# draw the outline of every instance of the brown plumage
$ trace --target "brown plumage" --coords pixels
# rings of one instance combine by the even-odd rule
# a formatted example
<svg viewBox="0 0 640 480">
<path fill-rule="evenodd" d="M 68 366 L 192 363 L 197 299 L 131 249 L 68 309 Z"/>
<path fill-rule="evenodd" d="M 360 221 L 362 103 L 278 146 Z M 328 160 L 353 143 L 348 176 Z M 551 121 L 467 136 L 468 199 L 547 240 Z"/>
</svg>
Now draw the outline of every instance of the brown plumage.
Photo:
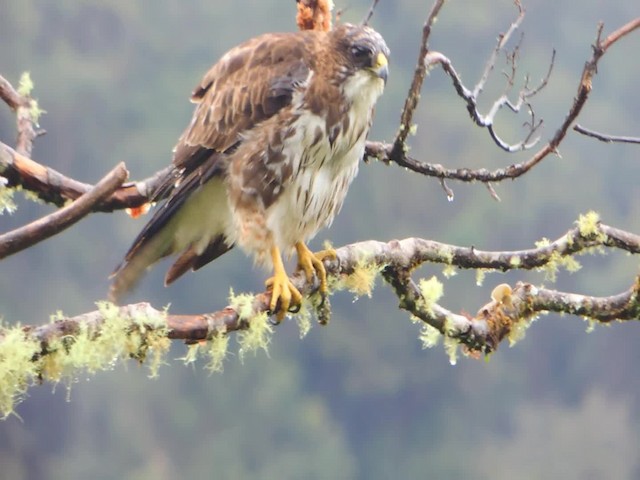
<svg viewBox="0 0 640 480">
<path fill-rule="evenodd" d="M 330 223 L 341 206 L 364 151 L 364 144 L 371 122 L 374 105 L 386 82 L 388 50 L 381 36 L 370 28 L 346 24 L 328 32 L 321 31 L 269 34 L 254 38 L 229 51 L 212 67 L 191 95 L 196 106 L 192 120 L 174 150 L 173 171 L 166 179 L 158 194 L 171 192 L 139 235 L 115 274 L 110 296 L 115 299 L 134 285 L 147 267 L 166 256 L 178 253 L 179 257 L 164 278 L 167 285 L 190 269 L 196 270 L 226 252 L 236 244 L 254 255 L 259 262 L 273 265 L 276 274 L 269 284 L 273 290 L 272 309 L 279 309 L 279 319 L 291 303 L 299 302 L 299 295 L 284 273 L 280 252 L 298 251 L 300 267 L 310 275 L 315 271 L 326 289 L 324 267 L 303 245 L 322 227 Z"/>
</svg>

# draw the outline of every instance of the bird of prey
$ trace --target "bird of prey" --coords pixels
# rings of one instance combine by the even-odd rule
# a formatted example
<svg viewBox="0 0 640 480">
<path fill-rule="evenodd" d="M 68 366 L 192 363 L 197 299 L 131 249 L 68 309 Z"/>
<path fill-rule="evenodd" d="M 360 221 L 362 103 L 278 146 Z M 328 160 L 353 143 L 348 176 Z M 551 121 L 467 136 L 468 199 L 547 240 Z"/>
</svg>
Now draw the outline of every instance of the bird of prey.
<svg viewBox="0 0 640 480">
<path fill-rule="evenodd" d="M 316 274 L 322 294 L 326 293 L 326 274 L 321 256 L 310 251 L 306 244 L 322 227 L 329 225 L 340 209 L 363 155 L 376 101 L 382 93 L 387 79 L 389 50 L 380 34 L 368 26 L 342 24 L 331 30 L 264 34 L 229 50 L 208 72 L 190 97 L 196 105 L 192 120 L 174 148 L 173 167 L 157 196 L 169 195 L 139 235 L 115 272 L 110 294 L 113 300 L 134 286 L 146 269 L 162 258 L 174 254 L 179 255 L 166 274 L 165 285 L 170 284 L 188 270 L 197 270 L 237 245 L 255 257 L 257 263 L 272 267 L 274 274 L 265 284 L 271 292 L 270 308 L 280 322 L 287 312 L 299 308 L 302 296 L 290 280 L 283 265 L 283 256 L 297 252 L 299 266 L 310 282 Z"/>
</svg>

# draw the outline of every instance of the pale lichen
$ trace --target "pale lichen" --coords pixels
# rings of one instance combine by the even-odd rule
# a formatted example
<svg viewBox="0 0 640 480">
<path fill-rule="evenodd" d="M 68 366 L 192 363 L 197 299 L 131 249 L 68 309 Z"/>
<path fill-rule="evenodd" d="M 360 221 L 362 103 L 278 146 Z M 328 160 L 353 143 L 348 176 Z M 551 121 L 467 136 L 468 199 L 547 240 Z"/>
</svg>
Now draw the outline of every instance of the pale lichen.
<svg viewBox="0 0 640 480">
<path fill-rule="evenodd" d="M 212 372 L 222 372 L 224 368 L 224 359 L 227 357 L 229 338 L 226 333 L 217 333 L 208 343 L 207 355 L 209 359 L 207 363 L 206 368 Z"/>
<path fill-rule="evenodd" d="M 432 308 L 443 295 L 443 284 L 433 275 L 429 280 L 421 279 L 419 283 L 419 288 L 421 295 L 420 307 L 424 309 L 431 314 L 433 314 Z"/>
<path fill-rule="evenodd" d="M 591 237 L 595 237 L 601 240 L 604 236 L 599 227 L 600 219 L 599 214 L 593 211 L 590 211 L 584 215 L 580 215 L 576 222 L 581 236 L 585 238 Z"/>
<path fill-rule="evenodd" d="M 21 74 L 18 85 L 17 91 L 19 95 L 24 96 L 29 96 L 33 90 L 34 86 L 33 82 L 30 76 L 30 72 L 26 71 Z"/>
<path fill-rule="evenodd" d="M 428 324 L 424 323 L 421 330 L 419 337 L 422 344 L 423 349 L 435 347 L 439 342 L 442 335 L 440 331 L 434 327 Z"/>
<path fill-rule="evenodd" d="M 98 303 L 99 316 L 94 321 L 78 321 L 74 333 L 57 338 L 50 338 L 43 344 L 36 338 L 31 337 L 18 326 L 9 328 L 0 328 L 0 412 L 5 416 L 9 414 L 29 386 L 44 379 L 53 383 L 63 382 L 69 387 L 83 374 L 92 374 L 99 371 L 112 369 L 117 362 L 133 358 L 140 362 L 147 360 L 152 378 L 156 375 L 170 346 L 165 316 L 154 311 L 135 310 L 132 317 L 123 314 L 120 308 L 110 303 Z M 64 320 L 64 315 L 60 311 L 52 316 L 52 322 Z"/>
<path fill-rule="evenodd" d="M 598 324 L 597 320 L 594 319 L 589 317 L 585 317 L 583 318 L 587 323 L 586 333 L 592 333 L 595 329 L 596 325 Z"/>
<path fill-rule="evenodd" d="M 304 298 L 300 310 L 296 316 L 295 314 L 295 319 L 299 329 L 300 339 L 303 339 L 307 335 L 310 330 L 312 325 L 311 318 L 311 310 L 309 307 L 309 302 Z"/>
<path fill-rule="evenodd" d="M 457 352 L 459 344 L 457 340 L 448 336 L 444 336 L 444 343 L 443 341 L 445 351 L 449 357 L 449 361 L 451 365 L 457 365 L 457 357 L 458 353 Z"/>
<path fill-rule="evenodd" d="M 40 351 L 40 343 L 28 337 L 19 325 L 8 327 L 0 325 L 0 415 L 5 418 L 14 412 L 14 407 L 23 397 L 30 386 L 37 380 L 39 372 L 38 363 L 34 361 Z"/>
<path fill-rule="evenodd" d="M 14 200 L 14 194 L 16 190 L 15 188 L 6 187 L 2 182 L 0 182 L 0 215 L 5 213 L 12 214 L 17 210 L 17 205 Z M 0 177 L 0 181 L 4 178 Z"/>
<path fill-rule="evenodd" d="M 554 283 L 557 279 L 557 274 L 562 267 L 571 274 L 577 271 L 581 268 L 581 264 L 573 257 L 569 255 L 564 256 L 556 250 L 553 250 L 550 254 L 545 264 L 537 269 L 537 270 L 545 273 L 545 280 Z M 548 247 L 552 244 L 547 238 L 544 238 L 535 243 L 536 248 L 544 248 Z"/>
<path fill-rule="evenodd" d="M 241 362 L 247 353 L 255 353 L 262 348 L 268 355 L 268 346 L 270 342 L 273 331 L 267 312 L 256 312 L 253 303 L 255 299 L 253 295 L 245 294 L 234 295 L 232 290 L 229 297 L 230 306 L 238 313 L 240 322 L 246 322 L 247 328 L 237 332 L 236 339 L 239 346 L 238 352 Z"/>
<path fill-rule="evenodd" d="M 457 275 L 458 271 L 457 269 L 454 265 L 448 264 L 443 268 L 442 273 L 442 275 L 446 278 L 448 279 L 456 275 Z"/>
<path fill-rule="evenodd" d="M 343 278 L 340 285 L 335 285 L 339 289 L 346 289 L 358 297 L 365 295 L 371 298 L 376 279 L 381 269 L 380 266 L 373 263 L 369 263 L 362 261 L 364 262 L 358 262 L 352 272 Z"/>
<path fill-rule="evenodd" d="M 477 269 L 476 272 L 476 277 L 475 281 L 477 286 L 482 286 L 486 277 L 486 273 L 487 273 L 486 269 Z"/>
<path fill-rule="evenodd" d="M 34 84 L 30 76 L 30 72 L 23 72 L 19 80 L 18 88 L 17 89 L 18 93 L 24 97 L 29 97 L 34 88 Z M 40 108 L 37 101 L 34 99 L 30 99 L 29 112 L 30 118 L 31 116 L 31 121 L 37 124 L 41 115 L 47 112 Z"/>
</svg>

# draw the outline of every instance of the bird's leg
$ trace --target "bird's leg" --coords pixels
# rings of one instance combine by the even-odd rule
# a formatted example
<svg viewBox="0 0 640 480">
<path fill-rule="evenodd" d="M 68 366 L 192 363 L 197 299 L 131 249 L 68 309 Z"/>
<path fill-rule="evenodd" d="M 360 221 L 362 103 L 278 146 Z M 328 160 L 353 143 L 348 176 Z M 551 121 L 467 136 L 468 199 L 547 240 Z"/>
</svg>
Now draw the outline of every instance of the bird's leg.
<svg viewBox="0 0 640 480">
<path fill-rule="evenodd" d="M 304 271 L 308 282 L 313 282 L 314 274 L 317 275 L 320 285 L 320 292 L 323 297 L 328 293 L 326 270 L 322 261 L 327 258 L 336 259 L 337 255 L 334 249 L 329 249 L 314 253 L 302 242 L 297 242 L 295 246 L 298 254 L 298 268 Z"/>
<path fill-rule="evenodd" d="M 268 279 L 265 283 L 267 289 L 271 291 L 270 310 L 276 314 L 276 319 L 279 324 L 283 320 L 286 313 L 291 310 L 298 311 L 302 300 L 302 296 L 298 290 L 292 283 L 287 274 L 284 267 L 281 254 L 277 246 L 271 247 L 271 254 L 274 271 L 274 276 Z"/>
</svg>

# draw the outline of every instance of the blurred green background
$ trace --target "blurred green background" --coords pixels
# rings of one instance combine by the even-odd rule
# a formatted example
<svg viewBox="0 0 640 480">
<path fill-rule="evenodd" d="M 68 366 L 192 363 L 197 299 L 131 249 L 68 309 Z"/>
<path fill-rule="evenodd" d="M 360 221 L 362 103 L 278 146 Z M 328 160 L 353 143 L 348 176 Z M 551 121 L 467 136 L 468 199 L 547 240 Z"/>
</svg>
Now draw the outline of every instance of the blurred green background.
<svg viewBox="0 0 640 480">
<path fill-rule="evenodd" d="M 133 363 L 90 378 L 79 378 L 68 396 L 64 385 L 34 387 L 17 410 L 20 416 L 0 422 L 0 479 L 342 478 L 535 479 L 640 479 L 639 328 L 635 322 L 585 333 L 586 324 L 577 318 L 551 315 L 540 318 L 515 348 L 502 347 L 488 362 L 463 359 L 453 368 L 441 347 L 422 351 L 417 327 L 396 306 L 398 301 L 379 283 L 372 298 L 355 300 L 345 292 L 333 297 L 334 316 L 329 327 L 314 327 L 302 341 L 294 322 L 285 322 L 275 333 L 268 355 L 228 358 L 223 375 L 183 366 L 184 345 L 175 344 L 157 380 L 146 379 L 147 371 Z M 49 112 L 40 121 L 48 134 L 36 141 L 33 158 L 79 180 L 94 182 L 121 160 L 126 162 L 133 179 L 144 178 L 169 163 L 173 145 L 191 117 L 190 93 L 208 67 L 230 47 L 258 33 L 294 29 L 294 0 L 235 1 L 169 0 L 4 0 L 0 5 L 0 73 L 16 84 L 22 71 L 31 71 L 40 105 Z M 495 202 L 482 185 L 450 184 L 457 197 L 449 203 L 437 181 L 381 164 L 363 165 L 338 219 L 311 244 L 318 249 L 326 238 L 338 245 L 368 239 L 386 240 L 416 236 L 492 250 L 528 248 L 539 238 L 562 236 L 579 214 L 596 209 L 606 223 L 640 233 L 640 151 L 637 146 L 604 144 L 570 133 L 561 147 L 562 158 L 552 156 L 522 178 L 494 186 L 503 202 Z M 43 323 L 59 309 L 70 315 L 88 311 L 107 294 L 107 278 L 146 219 L 134 220 L 121 213 L 93 215 L 61 235 L 0 263 L 0 313 L 7 322 Z M 554 47 L 558 53 L 550 85 L 533 100 L 537 116 L 545 120 L 543 140 L 551 136 L 568 111 L 600 19 L 608 33 L 638 14 L 637 1 L 528 0 L 518 81 L 529 72 L 534 83 L 545 74 Z M 426 80 L 417 114 L 418 134 L 410 139 L 414 157 L 450 167 L 497 168 L 528 158 L 528 153 L 507 154 L 499 150 L 484 131 L 474 127 L 445 75 L 436 68 Z M 509 0 L 448 1 L 433 30 L 431 47 L 448 55 L 469 87 L 476 81 L 498 35 L 515 18 L 516 10 Z M 255 268 L 240 250 L 234 250 L 212 265 L 166 289 L 161 286 L 166 264 L 154 270 L 129 300 L 150 300 L 157 308 L 170 303 L 173 312 L 203 312 L 223 308 L 231 285 L 236 292 L 258 290 L 267 274 Z M 379 104 L 371 139 L 392 140 L 414 65 L 422 24 L 432 3 L 422 0 L 381 1 L 372 22 L 392 48 L 390 81 Z M 638 94 L 640 34 L 617 44 L 602 60 L 592 96 L 579 121 L 590 128 L 618 134 L 640 135 L 640 98 Z M 592 294 L 611 294 L 626 289 L 639 269 L 637 259 L 615 252 L 603 257 L 582 257 L 583 270 L 558 276 L 558 288 Z M 534 273 L 490 274 L 479 288 L 473 272 L 463 272 L 445 283 L 445 307 L 472 312 L 487 301 L 494 285 L 519 279 L 542 283 L 545 277 Z M 18 214 L 0 217 L 3 232 L 53 210 L 49 207 L 20 200 Z M 499 133 L 512 142 L 520 140 L 526 116 L 503 113 L 498 118 Z M 345 21 L 359 22 L 369 7 L 368 0 L 337 1 Z M 12 145 L 15 135 L 14 115 L 0 105 L 0 139 Z M 480 103 L 484 109 L 503 89 L 500 63 Z M 442 277 L 440 267 L 425 267 L 417 275 Z"/>
</svg>

